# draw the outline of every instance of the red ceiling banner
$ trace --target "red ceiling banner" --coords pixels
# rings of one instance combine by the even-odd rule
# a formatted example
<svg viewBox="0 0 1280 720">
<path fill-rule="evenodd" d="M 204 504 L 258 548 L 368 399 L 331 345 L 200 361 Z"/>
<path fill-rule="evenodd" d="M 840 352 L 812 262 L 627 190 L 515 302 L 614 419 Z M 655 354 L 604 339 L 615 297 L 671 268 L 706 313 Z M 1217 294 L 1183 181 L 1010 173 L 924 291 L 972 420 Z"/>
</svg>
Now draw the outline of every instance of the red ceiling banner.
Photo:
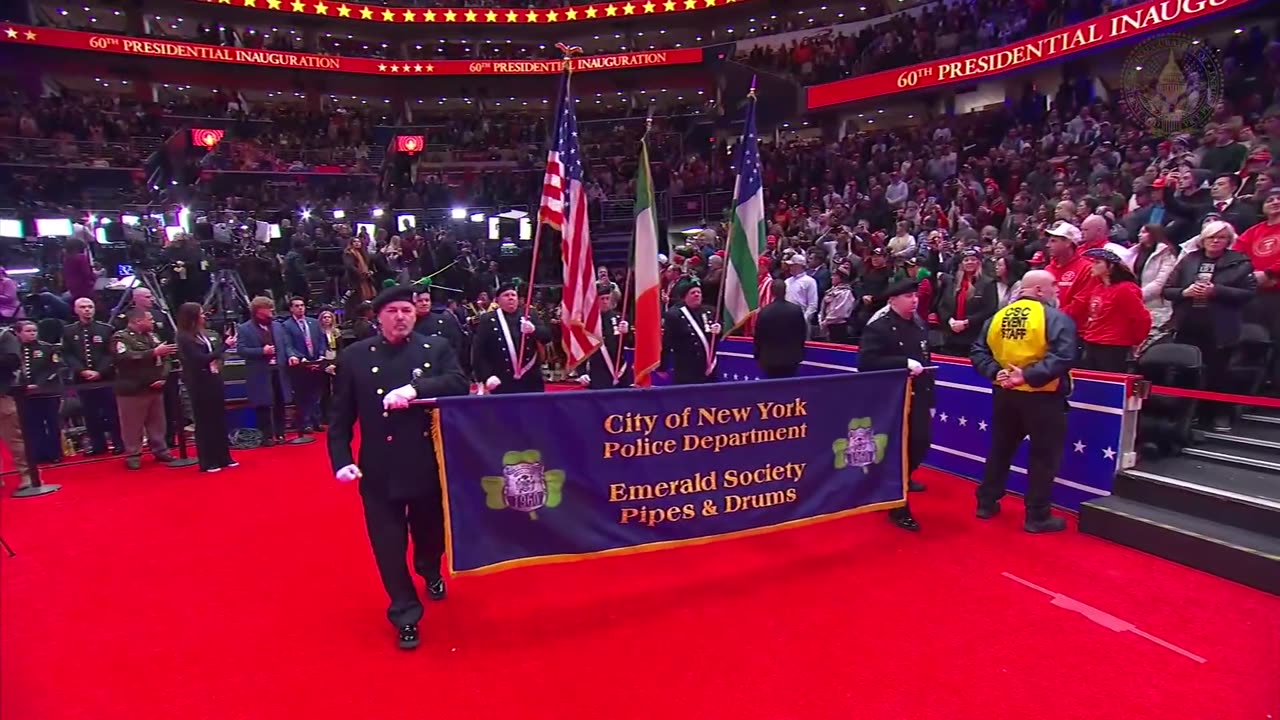
<svg viewBox="0 0 1280 720">
<path fill-rule="evenodd" d="M 211 149 L 217 145 L 222 139 L 225 131 L 221 129 L 191 128 L 191 141 L 194 146 Z"/>
<path fill-rule="evenodd" d="M 162 40 L 148 39 L 0 23 L 0 42 L 146 57 L 232 64 L 259 67 L 296 69 L 374 75 L 403 76 L 513 75 L 553 75 L 561 72 L 562 60 L 429 60 L 397 61 L 218 46 Z M 574 72 L 585 72 L 696 64 L 702 62 L 702 51 L 699 47 L 669 50 L 575 57 L 572 61 Z"/>
<path fill-rule="evenodd" d="M 420 152 L 424 147 L 424 137 L 421 135 L 399 135 L 395 137 L 396 143 L 396 151 L 410 154 Z"/>
<path fill-rule="evenodd" d="M 903 92 L 932 88 L 965 81 L 973 81 L 1047 62 L 1053 62 L 1074 54 L 1164 31 L 1182 22 L 1210 17 L 1214 14 L 1247 4 L 1253 0 L 1152 0 L 1010 45 L 960 56 L 809 87 L 806 90 L 808 110 L 813 110 Z"/>
<path fill-rule="evenodd" d="M 631 19 L 653 16 L 668 16 L 663 19 L 671 22 L 670 14 L 721 8 L 753 0 L 624 0 L 613 2 L 602 2 L 559 8 L 535 9 L 515 7 L 475 8 L 433 8 L 388 6 L 316 0 L 199 0 L 211 4 L 228 5 L 287 14 L 381 23 L 455 25 L 471 24 L 490 25 L 552 25 L 585 21 Z"/>
</svg>

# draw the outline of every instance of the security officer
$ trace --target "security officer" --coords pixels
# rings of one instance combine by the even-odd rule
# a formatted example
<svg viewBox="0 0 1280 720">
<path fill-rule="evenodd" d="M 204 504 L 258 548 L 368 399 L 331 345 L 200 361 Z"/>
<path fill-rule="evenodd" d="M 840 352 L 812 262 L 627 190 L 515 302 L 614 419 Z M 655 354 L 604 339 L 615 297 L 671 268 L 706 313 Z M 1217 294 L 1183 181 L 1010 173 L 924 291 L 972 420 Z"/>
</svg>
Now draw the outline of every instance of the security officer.
<svg viewBox="0 0 1280 720">
<path fill-rule="evenodd" d="M 605 283 L 597 285 L 597 302 L 601 313 L 602 344 L 598 351 L 588 357 L 585 373 L 579 376 L 578 383 L 590 389 L 631 388 L 635 383 L 634 371 L 624 355 L 623 348 L 634 344 L 629 323 L 613 310 L 612 285 Z"/>
<path fill-rule="evenodd" d="M 515 284 L 505 282 L 499 289 L 497 297 L 498 308 L 479 316 L 472 344 L 472 366 L 476 379 L 483 384 L 484 391 L 494 394 L 506 394 L 540 392 L 544 390 L 541 361 L 538 356 L 538 343 L 548 343 L 553 339 L 550 329 L 534 314 L 526 316 L 519 313 L 520 300 Z"/>
<path fill-rule="evenodd" d="M 37 462 L 57 462 L 62 459 L 60 411 L 62 398 L 61 373 L 62 367 L 57 346 L 39 340 L 37 327 L 34 322 L 23 320 L 14 324 L 15 333 L 20 343 L 20 361 L 18 385 L 25 388 L 26 393 L 23 399 L 22 427 L 29 449 L 31 459 Z"/>
<path fill-rule="evenodd" d="M 721 325 L 712 318 L 712 312 L 702 305 L 702 289 L 694 282 L 676 284 L 672 291 L 673 305 L 663 316 L 663 369 L 671 368 L 673 385 L 710 383 L 718 381 L 719 377 L 713 353 L 712 344 L 721 331 Z"/>
<path fill-rule="evenodd" d="M 135 307 L 126 312 L 127 326 L 112 337 L 113 364 L 116 372 L 115 391 L 127 470 L 138 470 L 141 466 L 141 449 L 144 435 L 151 451 L 158 462 L 166 463 L 174 460 L 167 447 L 166 430 L 165 388 L 171 367 L 171 357 L 176 351 L 176 345 L 162 342 L 154 331 L 154 321 L 150 311 Z"/>
<path fill-rule="evenodd" d="M 132 289 L 129 301 L 113 319 L 111 325 L 117 333 L 129 327 L 128 310 L 134 308 L 148 311 L 152 317 L 153 332 L 163 343 L 173 343 L 175 339 L 175 329 L 168 317 L 167 311 L 162 307 L 157 307 L 157 300 L 149 288 L 139 286 Z"/>
<path fill-rule="evenodd" d="M 927 330 L 917 315 L 917 281 L 905 278 L 890 285 L 886 290 L 887 305 L 875 314 L 864 328 L 857 360 L 859 370 L 866 371 L 907 368 L 911 376 L 911 400 L 908 424 L 907 448 L 909 477 L 921 465 L 930 447 L 934 381 L 931 373 L 924 370 L 931 363 Z M 914 532 L 920 529 L 907 504 L 890 511 L 889 518 L 897 526 Z M 923 491 L 926 486 L 909 478 L 908 489 L 913 492 Z"/>
<path fill-rule="evenodd" d="M 795 376 L 804 358 L 809 329 L 803 307 L 787 301 L 784 293 L 777 293 L 769 304 L 761 308 L 756 316 L 753 337 L 753 353 L 757 363 L 766 379 L 789 378 Z"/>
<path fill-rule="evenodd" d="M 418 626 L 424 610 L 405 562 L 409 537 L 413 538 L 415 571 L 424 578 L 430 599 L 443 600 L 446 590 L 441 574 L 441 559 L 444 549 L 444 521 L 430 409 L 408 405 L 414 399 L 468 394 L 469 386 L 450 344 L 438 337 L 424 337 L 414 333 L 414 290 L 408 286 L 395 286 L 382 291 L 372 302 L 378 316 L 379 334 L 349 346 L 339 356 L 331 423 L 327 436 L 329 457 L 337 479 L 343 483 L 358 479 L 369 538 L 381 579 L 390 600 L 387 616 L 399 633 L 399 647 L 410 650 L 419 644 Z M 355 423 L 359 422 L 362 439 L 358 459 L 352 456 Z"/>
<path fill-rule="evenodd" d="M 998 514 L 1013 456 L 1024 437 L 1030 437 L 1024 529 L 1035 534 L 1065 530 L 1065 520 L 1051 515 L 1051 490 L 1061 462 L 1067 426 L 1068 400 L 1071 390 L 1070 371 L 1077 357 L 1077 335 L 1075 323 L 1057 307 L 1057 283 L 1054 276 L 1046 271 L 1026 272 L 1021 282 L 1020 298 L 999 311 L 989 320 L 970 350 L 973 368 L 993 382 L 991 438 L 983 479 L 977 490 L 977 518 L 989 519 Z"/>
<path fill-rule="evenodd" d="M 424 336 L 439 336 L 448 342 L 456 355 L 460 355 L 464 347 L 464 337 L 461 325 L 454 314 L 447 311 L 433 311 L 433 297 L 431 289 L 419 287 L 415 290 L 414 301 L 416 317 L 414 332 Z"/>
<path fill-rule="evenodd" d="M 78 320 L 66 326 L 63 333 L 62 357 L 71 377 L 71 382 L 81 386 L 77 390 L 90 443 L 89 456 L 106 453 L 109 435 L 114 453 L 123 452 L 116 403 L 110 385 L 98 385 L 112 379 L 114 369 L 110 343 L 114 330 L 105 323 L 94 320 L 95 304 L 91 298 L 78 298 L 73 306 Z M 83 387 L 89 383 L 95 383 L 94 387 Z"/>
</svg>

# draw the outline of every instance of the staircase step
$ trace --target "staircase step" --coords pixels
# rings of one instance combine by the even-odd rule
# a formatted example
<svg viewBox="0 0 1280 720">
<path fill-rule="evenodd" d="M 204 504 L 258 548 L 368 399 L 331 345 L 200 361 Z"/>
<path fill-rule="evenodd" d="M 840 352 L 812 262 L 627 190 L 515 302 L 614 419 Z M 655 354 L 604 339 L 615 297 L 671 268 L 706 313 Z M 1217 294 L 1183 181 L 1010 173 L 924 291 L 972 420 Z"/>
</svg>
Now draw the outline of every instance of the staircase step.
<svg viewBox="0 0 1280 720">
<path fill-rule="evenodd" d="M 1142 463 L 1138 468 L 1123 471 L 1116 476 L 1113 494 L 1131 500 L 1280 538 L 1280 481 L 1269 472 L 1241 466 L 1199 463 L 1195 458 L 1182 457 Z"/>
<path fill-rule="evenodd" d="M 1280 539 L 1114 495 L 1086 502 L 1080 507 L 1079 526 L 1081 531 L 1280 596 Z"/>
<path fill-rule="evenodd" d="M 1222 464 L 1245 466 L 1274 473 L 1280 478 L 1280 453 L 1277 449 L 1256 443 L 1247 443 L 1240 439 L 1219 439 L 1221 433 L 1205 434 L 1205 442 L 1181 449 L 1182 455 Z"/>
</svg>

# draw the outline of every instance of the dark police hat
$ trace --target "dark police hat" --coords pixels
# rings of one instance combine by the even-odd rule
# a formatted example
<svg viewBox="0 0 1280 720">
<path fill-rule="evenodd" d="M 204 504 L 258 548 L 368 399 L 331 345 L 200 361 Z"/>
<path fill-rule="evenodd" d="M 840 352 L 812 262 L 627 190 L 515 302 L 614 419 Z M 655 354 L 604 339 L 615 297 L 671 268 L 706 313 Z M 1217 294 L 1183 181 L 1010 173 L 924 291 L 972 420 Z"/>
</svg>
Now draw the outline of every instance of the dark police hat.
<svg viewBox="0 0 1280 720">
<path fill-rule="evenodd" d="M 689 292 L 694 289 L 701 289 L 700 282 L 695 278 L 682 278 L 676 282 L 672 290 L 672 294 L 676 300 L 682 301 Z"/>
<path fill-rule="evenodd" d="M 394 302 L 404 302 L 413 303 L 415 294 L 419 289 L 409 285 L 396 285 L 383 290 L 372 300 L 372 307 L 375 313 L 378 313 L 387 305 Z"/>
<path fill-rule="evenodd" d="M 893 283 L 889 286 L 884 294 L 885 298 L 890 298 L 901 295 L 915 293 L 918 288 L 919 282 L 914 279 L 903 279 Z"/>
<path fill-rule="evenodd" d="M 494 297 L 508 291 L 519 292 L 519 284 L 514 281 L 508 281 L 500 284 Z"/>
</svg>

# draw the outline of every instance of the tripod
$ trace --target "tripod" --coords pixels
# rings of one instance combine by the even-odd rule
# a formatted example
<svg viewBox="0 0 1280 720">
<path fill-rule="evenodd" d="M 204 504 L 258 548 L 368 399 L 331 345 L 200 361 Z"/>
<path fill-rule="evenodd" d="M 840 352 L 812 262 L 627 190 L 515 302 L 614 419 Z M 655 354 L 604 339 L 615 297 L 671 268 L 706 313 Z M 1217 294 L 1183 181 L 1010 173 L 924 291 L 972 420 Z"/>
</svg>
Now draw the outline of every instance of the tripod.
<svg viewBox="0 0 1280 720">
<path fill-rule="evenodd" d="M 223 268 L 215 271 L 213 282 L 202 303 L 214 326 L 222 330 L 229 324 L 234 324 L 249 313 L 250 299 L 238 271 Z"/>
</svg>

